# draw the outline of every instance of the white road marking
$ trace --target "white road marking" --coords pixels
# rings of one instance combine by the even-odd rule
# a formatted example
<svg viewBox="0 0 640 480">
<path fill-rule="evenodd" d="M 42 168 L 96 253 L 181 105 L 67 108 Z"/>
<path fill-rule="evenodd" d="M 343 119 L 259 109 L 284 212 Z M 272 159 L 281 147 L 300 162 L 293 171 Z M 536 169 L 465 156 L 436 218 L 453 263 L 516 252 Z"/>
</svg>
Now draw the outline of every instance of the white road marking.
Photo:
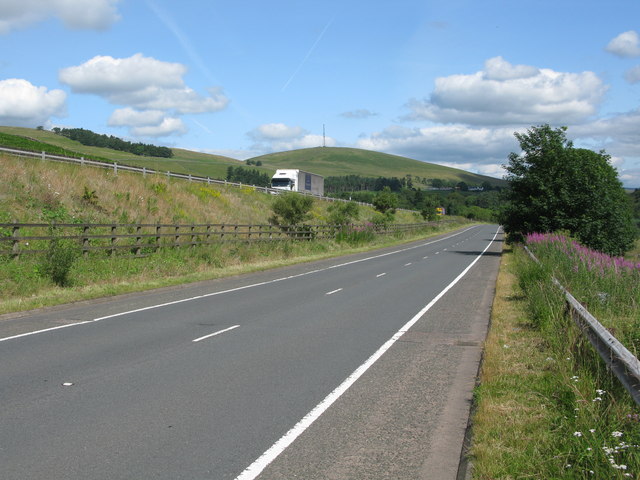
<svg viewBox="0 0 640 480">
<path fill-rule="evenodd" d="M 198 342 L 223 333 L 237 328 L 241 325 L 236 325 L 204 336 L 196 339 L 192 340 L 193 343 Z"/>
<path fill-rule="evenodd" d="M 196 296 L 178 300 L 149 306 L 96 318 L 91 320 L 74 323 L 25 333 L 3 338 L 0 338 L 0 342 L 16 339 L 69 327 L 81 325 L 118 317 L 140 312 L 164 307 L 218 295 L 234 292 L 287 280 L 347 266 L 403 252 L 426 246 L 446 240 L 458 236 L 478 226 L 473 226 L 466 229 L 446 237 L 405 248 L 348 262 L 327 267 L 298 274 L 230 289 Z"/>
<path fill-rule="evenodd" d="M 386 273 L 383 273 L 376 275 L 376 278 L 378 278 L 386 275 Z"/>
<path fill-rule="evenodd" d="M 331 295 L 335 293 L 339 292 L 343 290 L 343 288 L 339 288 L 337 289 L 326 293 L 325 295 Z"/>
<path fill-rule="evenodd" d="M 412 265 L 412 262 L 410 262 L 404 265 L 405 267 L 408 266 Z"/>
<path fill-rule="evenodd" d="M 334 403 L 399 339 L 454 286 L 460 281 L 483 255 L 493 243 L 499 231 L 497 230 L 492 240 L 482 252 L 446 287 L 384 344 L 333 391 L 287 432 L 273 445 L 240 474 L 235 480 L 253 480 L 290 445 Z"/>
</svg>

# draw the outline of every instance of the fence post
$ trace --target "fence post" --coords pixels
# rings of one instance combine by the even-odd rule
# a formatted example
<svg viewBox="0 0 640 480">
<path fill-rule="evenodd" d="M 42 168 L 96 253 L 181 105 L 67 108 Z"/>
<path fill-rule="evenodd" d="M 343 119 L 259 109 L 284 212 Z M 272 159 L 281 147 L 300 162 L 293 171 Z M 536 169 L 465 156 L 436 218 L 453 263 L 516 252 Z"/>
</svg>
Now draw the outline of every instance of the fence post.
<svg viewBox="0 0 640 480">
<path fill-rule="evenodd" d="M 190 245 L 192 249 L 195 248 L 196 235 L 195 234 L 195 225 L 191 225 L 190 229 L 191 231 L 191 245 Z"/>
<path fill-rule="evenodd" d="M 220 239 L 222 240 L 224 236 L 224 230 L 225 226 L 223 223 L 220 227 Z"/>
<path fill-rule="evenodd" d="M 207 223 L 206 229 L 206 242 L 207 244 L 210 243 L 210 242 L 211 225 Z"/>
<path fill-rule="evenodd" d="M 12 235 L 13 240 L 12 241 L 12 254 L 13 258 L 18 258 L 19 256 L 19 231 L 20 227 L 16 225 L 14 225 Z"/>
<path fill-rule="evenodd" d="M 116 235 L 117 225 L 113 224 L 111 226 L 111 253 L 112 256 L 115 255 L 115 251 L 116 251 L 115 247 L 117 239 Z"/>
<path fill-rule="evenodd" d="M 141 250 L 141 236 L 139 236 L 141 231 L 141 226 L 137 224 L 136 229 L 136 234 L 135 255 L 139 257 Z"/>
<path fill-rule="evenodd" d="M 85 258 L 88 254 L 89 248 L 89 239 L 87 235 L 88 235 L 89 226 L 87 225 L 83 225 L 83 229 L 82 248 L 83 246 L 82 253 Z"/>
<path fill-rule="evenodd" d="M 174 247 L 178 247 L 179 245 L 180 234 L 179 231 L 180 227 L 179 225 L 175 225 L 174 243 Z"/>
<path fill-rule="evenodd" d="M 160 248 L 160 244 L 161 236 L 160 238 L 161 227 L 160 225 L 156 225 L 156 235 L 155 239 L 156 251 Z"/>
</svg>

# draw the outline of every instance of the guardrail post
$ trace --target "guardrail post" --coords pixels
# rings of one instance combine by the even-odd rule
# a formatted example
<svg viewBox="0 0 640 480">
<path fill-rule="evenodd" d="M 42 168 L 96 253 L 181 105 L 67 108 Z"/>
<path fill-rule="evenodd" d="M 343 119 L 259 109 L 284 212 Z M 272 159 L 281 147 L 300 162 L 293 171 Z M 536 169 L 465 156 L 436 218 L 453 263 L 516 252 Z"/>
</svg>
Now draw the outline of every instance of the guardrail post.
<svg viewBox="0 0 640 480">
<path fill-rule="evenodd" d="M 117 175 L 118 173 L 117 170 L 117 166 L 118 168 L 117 162 L 114 162 L 114 175 L 118 176 Z"/>
<path fill-rule="evenodd" d="M 192 182 L 192 176 L 189 172 L 188 178 L 189 182 Z"/>
<path fill-rule="evenodd" d="M 142 173 L 144 178 L 145 176 L 146 178 L 146 167 L 143 166 Z"/>
<path fill-rule="evenodd" d="M 46 156 L 45 151 L 42 151 L 41 154 L 41 160 L 43 160 L 44 161 Z"/>
<path fill-rule="evenodd" d="M 85 157 L 81 156 L 80 161 L 81 166 L 84 166 L 84 158 Z"/>
</svg>

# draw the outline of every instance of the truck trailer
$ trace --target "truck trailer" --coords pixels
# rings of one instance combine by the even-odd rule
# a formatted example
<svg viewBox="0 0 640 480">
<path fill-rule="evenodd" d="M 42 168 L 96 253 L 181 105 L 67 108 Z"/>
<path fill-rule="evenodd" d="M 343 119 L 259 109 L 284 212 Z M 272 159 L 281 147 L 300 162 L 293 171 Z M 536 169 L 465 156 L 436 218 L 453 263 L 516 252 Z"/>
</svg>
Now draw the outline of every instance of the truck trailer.
<svg viewBox="0 0 640 480">
<path fill-rule="evenodd" d="M 324 194 L 324 178 L 319 175 L 297 169 L 278 169 L 272 178 L 271 183 L 271 188 L 278 190 L 290 191 L 308 193 L 321 196 Z"/>
</svg>

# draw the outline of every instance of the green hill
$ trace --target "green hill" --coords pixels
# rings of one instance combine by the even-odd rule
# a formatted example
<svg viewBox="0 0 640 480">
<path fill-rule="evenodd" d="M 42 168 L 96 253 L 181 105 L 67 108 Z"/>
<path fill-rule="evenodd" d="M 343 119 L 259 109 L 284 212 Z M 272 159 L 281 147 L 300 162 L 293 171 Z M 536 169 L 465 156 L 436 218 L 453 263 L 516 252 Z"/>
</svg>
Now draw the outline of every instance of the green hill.
<svg viewBox="0 0 640 480">
<path fill-rule="evenodd" d="M 404 177 L 408 175 L 461 182 L 471 185 L 480 185 L 486 181 L 495 186 L 505 186 L 504 180 L 476 174 L 457 169 L 419 161 L 399 156 L 378 152 L 352 148 L 326 147 L 318 147 L 269 154 L 252 158 L 253 162 L 262 161 L 262 167 L 250 166 L 271 175 L 279 168 L 297 168 L 326 176 L 359 175 L 365 177 Z M 133 166 L 150 168 L 155 170 L 189 174 L 221 179 L 226 178 L 228 166 L 244 166 L 245 162 L 227 157 L 174 148 L 172 158 L 144 157 L 106 148 L 86 146 L 50 131 L 16 127 L 0 126 L 0 133 L 7 134 L 55 146 L 63 149 L 69 154 L 73 153 Z M 25 145 L 24 149 L 38 150 L 42 147 L 35 145 L 31 148 Z M 0 135 L 0 146 L 16 147 L 12 145 L 4 145 Z"/>
<path fill-rule="evenodd" d="M 74 152 L 78 154 L 95 157 L 100 159 L 138 167 L 145 167 L 161 171 L 169 171 L 196 175 L 214 178 L 225 178 L 228 166 L 242 166 L 244 162 L 227 157 L 174 148 L 173 149 L 173 158 L 149 157 L 136 156 L 129 153 L 106 148 L 86 146 L 50 131 L 18 127 L 0 126 L 0 133 L 9 134 L 62 148 L 70 153 Z M 25 150 L 34 150 L 25 145 Z M 8 145 L 9 148 L 17 148 L 12 145 Z M 0 140 L 0 146 L 4 146 Z"/>
<path fill-rule="evenodd" d="M 281 168 L 297 168 L 326 176 L 360 175 L 366 177 L 396 177 L 401 178 L 408 175 L 446 180 L 462 181 L 470 185 L 480 185 L 486 181 L 496 186 L 504 186 L 505 182 L 500 179 L 476 174 L 457 169 L 419 161 L 399 156 L 379 152 L 350 148 L 328 147 L 317 147 L 263 155 L 250 160 L 261 161 L 263 166 L 274 169 Z"/>
</svg>

